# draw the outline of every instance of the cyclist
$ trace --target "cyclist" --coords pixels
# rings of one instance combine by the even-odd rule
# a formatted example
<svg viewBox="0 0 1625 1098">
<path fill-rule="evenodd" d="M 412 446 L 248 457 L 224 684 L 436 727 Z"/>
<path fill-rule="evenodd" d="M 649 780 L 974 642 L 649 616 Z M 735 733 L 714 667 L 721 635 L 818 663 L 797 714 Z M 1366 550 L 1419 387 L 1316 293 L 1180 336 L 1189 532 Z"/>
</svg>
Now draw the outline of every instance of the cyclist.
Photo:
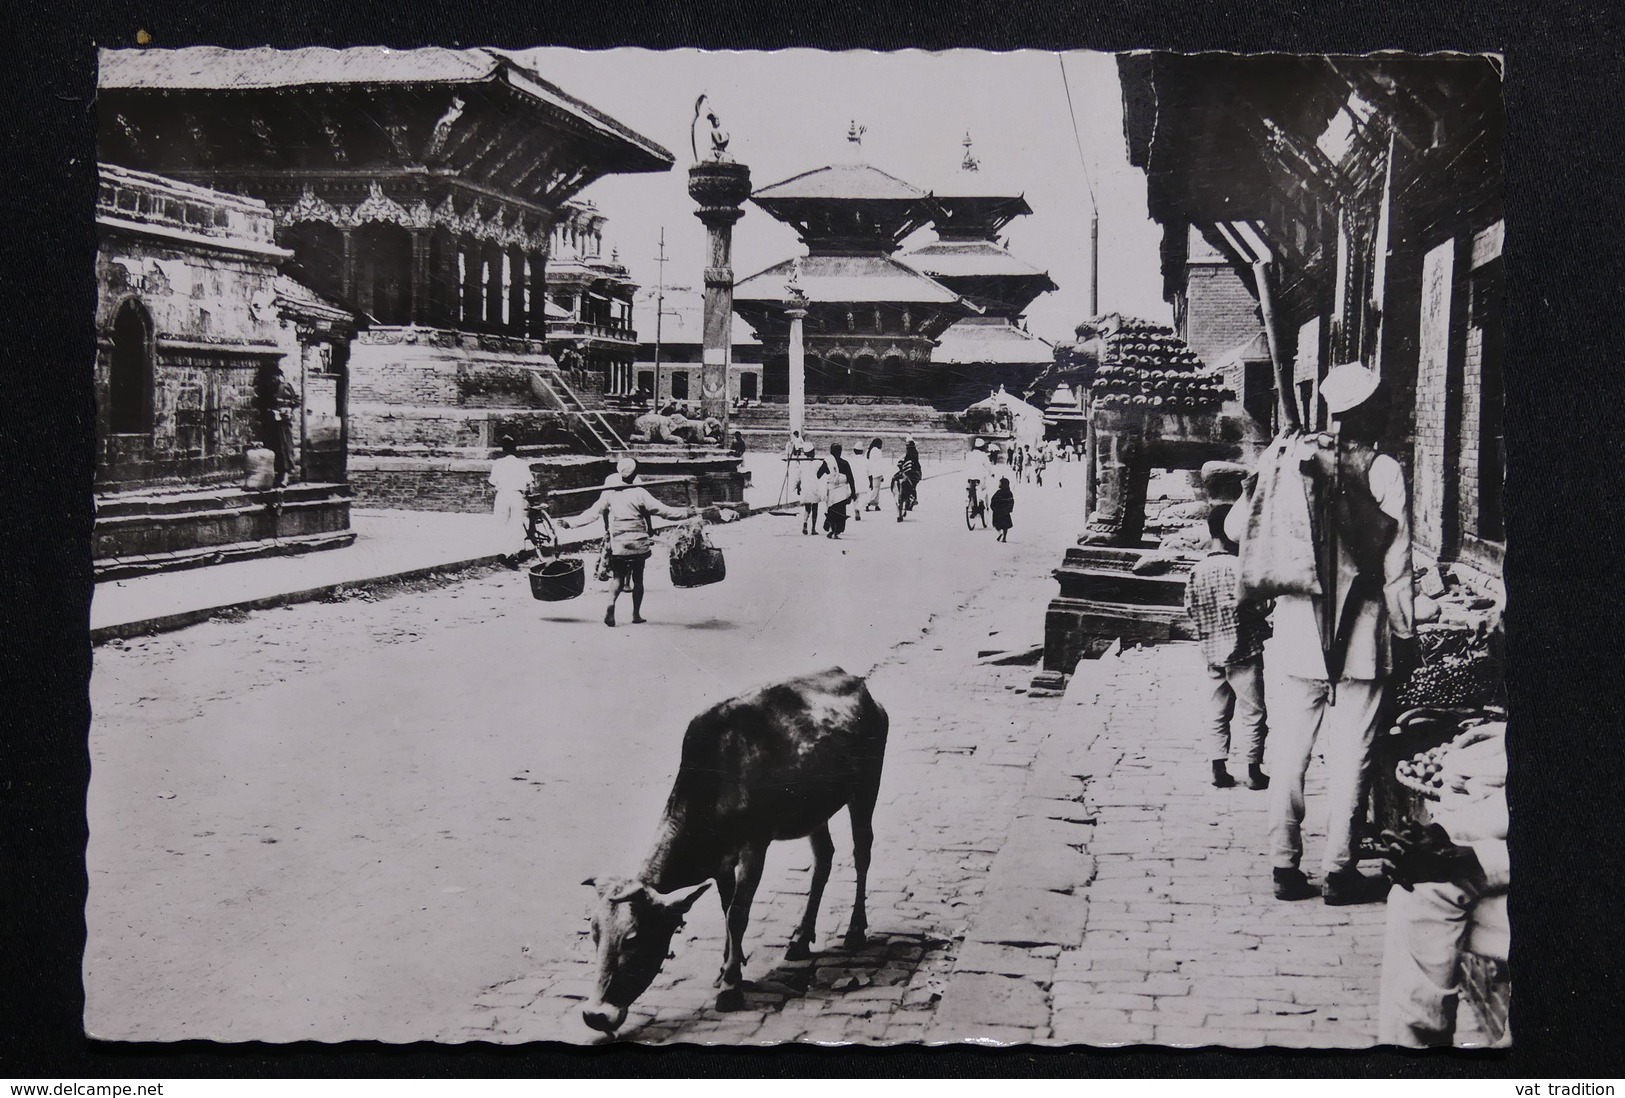
<svg viewBox="0 0 1625 1098">
<path fill-rule="evenodd" d="M 991 465 L 986 450 L 986 441 L 978 437 L 973 440 L 964 462 L 964 476 L 967 481 L 969 501 L 972 505 L 985 504 L 989 494 L 989 483 L 991 476 Z"/>
<path fill-rule="evenodd" d="M 924 475 L 915 441 L 911 435 L 906 438 L 904 457 L 898 461 L 896 478 L 899 495 L 899 507 L 898 522 L 903 521 L 903 512 L 912 509 L 918 500 L 918 485 Z"/>
</svg>

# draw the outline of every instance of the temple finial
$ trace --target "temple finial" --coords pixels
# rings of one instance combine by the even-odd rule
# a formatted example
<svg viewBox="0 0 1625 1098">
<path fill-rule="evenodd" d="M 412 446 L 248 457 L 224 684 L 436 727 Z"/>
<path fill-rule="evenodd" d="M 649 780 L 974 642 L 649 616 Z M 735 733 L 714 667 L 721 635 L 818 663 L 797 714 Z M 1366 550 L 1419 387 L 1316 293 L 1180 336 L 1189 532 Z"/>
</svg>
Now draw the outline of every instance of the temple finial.
<svg viewBox="0 0 1625 1098">
<path fill-rule="evenodd" d="M 860 125 L 854 120 L 851 120 L 847 134 L 847 140 L 856 146 L 861 147 L 863 136 L 866 132 L 866 126 Z"/>
<path fill-rule="evenodd" d="M 963 171 L 972 172 L 979 171 L 979 159 L 973 156 L 972 152 L 973 142 L 969 131 L 967 130 L 964 138 L 961 143 L 965 150 L 961 166 Z"/>
</svg>

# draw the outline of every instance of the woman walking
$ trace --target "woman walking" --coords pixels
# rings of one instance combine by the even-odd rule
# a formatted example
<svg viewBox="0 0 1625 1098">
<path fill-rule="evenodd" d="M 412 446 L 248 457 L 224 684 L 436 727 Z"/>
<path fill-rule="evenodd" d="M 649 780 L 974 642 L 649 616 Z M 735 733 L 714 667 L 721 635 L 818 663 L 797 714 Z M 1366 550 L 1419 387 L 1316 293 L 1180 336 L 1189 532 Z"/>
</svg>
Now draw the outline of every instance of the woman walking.
<svg viewBox="0 0 1625 1098">
<path fill-rule="evenodd" d="M 505 435 L 500 440 L 501 456 L 494 461 L 488 479 L 488 484 L 495 489 L 493 513 L 499 533 L 498 538 L 505 566 L 517 569 L 527 543 L 527 503 L 525 494 L 532 484 L 533 475 L 530 463 L 517 455 L 514 438 Z"/>
<path fill-rule="evenodd" d="M 997 541 L 1006 543 L 1008 533 L 1012 526 L 1011 516 L 1015 502 L 1009 479 L 1001 476 L 999 483 L 999 488 L 993 493 L 990 503 L 993 527 L 998 531 Z"/>
<path fill-rule="evenodd" d="M 847 506 L 855 494 L 852 465 L 842 457 L 842 446 L 838 443 L 832 443 L 829 449 L 829 474 L 824 480 L 827 501 L 825 523 L 826 536 L 831 539 L 839 539 L 844 532 L 847 519 Z"/>
<path fill-rule="evenodd" d="M 652 551 L 652 538 L 649 522 L 651 515 L 673 520 L 682 520 L 700 513 L 699 509 L 670 507 L 657 500 L 642 486 L 634 484 L 638 464 L 631 458 L 623 458 L 616 467 L 623 486 L 613 486 L 607 482 L 596 503 L 580 515 L 561 523 L 566 529 L 589 525 L 601 518 L 607 519 L 610 570 L 615 582 L 603 622 L 608 626 L 614 627 L 616 603 L 623 592 L 630 589 L 632 596 L 633 623 L 644 623 L 641 612 L 644 590 L 644 566 Z"/>
<path fill-rule="evenodd" d="M 903 522 L 902 510 L 911 509 L 918 501 L 918 486 L 923 477 L 923 472 L 915 440 L 910 435 L 906 440 L 904 457 L 898 463 L 898 472 L 905 482 L 906 488 L 906 505 L 900 511 L 896 521 Z"/>
</svg>

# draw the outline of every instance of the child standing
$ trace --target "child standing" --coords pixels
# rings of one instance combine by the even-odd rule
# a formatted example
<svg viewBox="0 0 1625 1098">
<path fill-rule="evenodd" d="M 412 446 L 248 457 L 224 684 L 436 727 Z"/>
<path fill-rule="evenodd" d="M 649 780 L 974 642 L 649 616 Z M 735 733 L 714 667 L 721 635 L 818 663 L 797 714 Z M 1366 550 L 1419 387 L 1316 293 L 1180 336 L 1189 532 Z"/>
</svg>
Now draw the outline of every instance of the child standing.
<svg viewBox="0 0 1625 1098">
<path fill-rule="evenodd" d="M 1261 768 L 1267 731 L 1263 683 L 1263 642 L 1271 632 L 1262 605 L 1240 599 L 1238 547 L 1225 537 L 1225 520 L 1232 508 L 1227 504 L 1214 507 L 1209 516 L 1210 547 L 1206 556 L 1195 565 L 1186 589 L 1185 606 L 1200 639 L 1210 685 L 1210 733 L 1212 780 L 1215 787 L 1233 787 L 1236 781 L 1227 771 L 1233 715 L 1241 722 L 1248 765 L 1247 787 L 1256 790 L 1268 788 L 1269 780 Z"/>
<path fill-rule="evenodd" d="M 999 487 L 991 497 L 990 505 L 993 526 L 998 532 L 997 541 L 1006 543 L 1008 533 L 1012 526 L 1011 516 L 1015 502 L 1008 477 L 1000 477 Z"/>
</svg>

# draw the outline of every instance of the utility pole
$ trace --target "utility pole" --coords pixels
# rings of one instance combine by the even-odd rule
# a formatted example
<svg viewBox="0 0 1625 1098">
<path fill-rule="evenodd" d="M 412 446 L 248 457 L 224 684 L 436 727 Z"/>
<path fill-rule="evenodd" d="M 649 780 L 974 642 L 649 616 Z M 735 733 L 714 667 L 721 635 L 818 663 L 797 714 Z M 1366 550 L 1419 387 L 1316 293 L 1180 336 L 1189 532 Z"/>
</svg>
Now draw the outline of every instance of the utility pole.
<svg viewBox="0 0 1625 1098">
<path fill-rule="evenodd" d="M 1090 314 L 1091 318 L 1100 316 L 1099 283 L 1099 214 L 1098 207 L 1094 202 L 1094 196 L 1091 191 L 1092 210 L 1091 215 L 1091 250 L 1090 254 L 1091 270 L 1091 283 Z"/>
<path fill-rule="evenodd" d="M 664 267 L 667 261 L 664 239 L 665 231 L 662 225 L 659 240 L 659 252 L 656 258 L 659 272 L 657 283 L 657 303 L 654 356 L 655 378 L 655 390 L 651 397 L 657 406 L 659 402 L 660 370 L 661 361 L 664 288 Z"/>
</svg>

